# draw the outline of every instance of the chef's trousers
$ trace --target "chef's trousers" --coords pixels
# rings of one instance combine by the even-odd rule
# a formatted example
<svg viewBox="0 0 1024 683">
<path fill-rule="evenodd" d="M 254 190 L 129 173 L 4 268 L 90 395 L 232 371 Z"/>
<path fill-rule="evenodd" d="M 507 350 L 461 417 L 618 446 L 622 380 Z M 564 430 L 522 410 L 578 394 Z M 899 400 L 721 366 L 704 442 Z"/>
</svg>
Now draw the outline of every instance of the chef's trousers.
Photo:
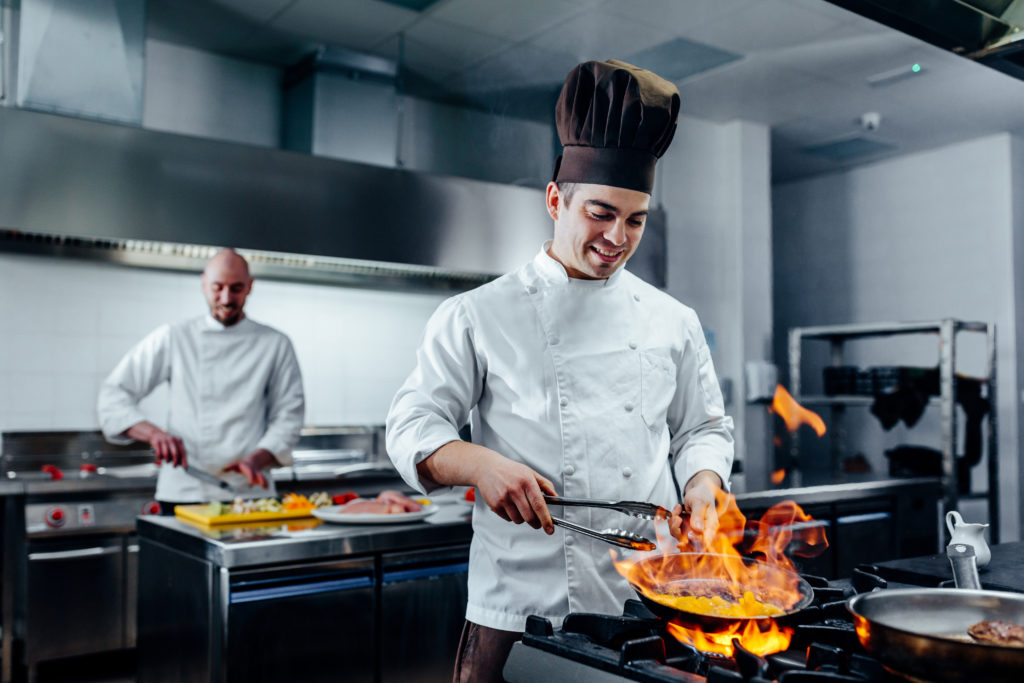
<svg viewBox="0 0 1024 683">
<path fill-rule="evenodd" d="M 522 638 L 523 632 L 506 631 L 478 625 L 467 620 L 464 625 L 459 645 L 453 679 L 453 683 L 503 683 L 502 672 L 512 646 Z"/>
</svg>

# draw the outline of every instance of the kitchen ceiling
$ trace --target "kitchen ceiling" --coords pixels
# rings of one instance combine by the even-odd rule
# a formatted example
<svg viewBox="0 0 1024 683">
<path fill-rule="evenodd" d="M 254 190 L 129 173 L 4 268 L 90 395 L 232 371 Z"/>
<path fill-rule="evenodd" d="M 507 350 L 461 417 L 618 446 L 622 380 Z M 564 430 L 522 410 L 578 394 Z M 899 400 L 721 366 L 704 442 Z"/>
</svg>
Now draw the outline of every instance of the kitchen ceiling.
<svg viewBox="0 0 1024 683">
<path fill-rule="evenodd" d="M 567 71 L 582 59 L 622 58 L 668 76 L 680 87 L 684 114 L 720 122 L 741 119 L 771 126 L 773 179 L 780 183 L 1002 131 L 1019 132 L 1024 126 L 1024 82 L 881 25 L 822 0 L 360 0 L 148 0 L 148 35 L 153 38 L 281 67 L 293 65 L 320 46 L 334 46 L 402 62 L 403 87 L 412 94 L 550 122 L 554 99 Z M 880 114 L 877 127 L 863 126 L 863 113 Z"/>
</svg>

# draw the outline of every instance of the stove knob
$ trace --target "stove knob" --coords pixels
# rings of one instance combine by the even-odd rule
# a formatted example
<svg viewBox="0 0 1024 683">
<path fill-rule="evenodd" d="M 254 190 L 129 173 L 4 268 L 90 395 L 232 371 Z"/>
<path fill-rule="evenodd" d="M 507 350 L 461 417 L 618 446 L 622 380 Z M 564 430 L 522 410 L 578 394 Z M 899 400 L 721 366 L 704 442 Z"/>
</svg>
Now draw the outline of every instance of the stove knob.
<svg viewBox="0 0 1024 683">
<path fill-rule="evenodd" d="M 159 515 L 161 510 L 160 505 L 158 501 L 153 500 L 145 503 L 142 509 L 142 515 Z"/>
<path fill-rule="evenodd" d="M 48 509 L 45 514 L 45 521 L 48 526 L 55 528 L 63 527 L 66 522 L 67 516 L 63 508 L 58 506 Z"/>
</svg>

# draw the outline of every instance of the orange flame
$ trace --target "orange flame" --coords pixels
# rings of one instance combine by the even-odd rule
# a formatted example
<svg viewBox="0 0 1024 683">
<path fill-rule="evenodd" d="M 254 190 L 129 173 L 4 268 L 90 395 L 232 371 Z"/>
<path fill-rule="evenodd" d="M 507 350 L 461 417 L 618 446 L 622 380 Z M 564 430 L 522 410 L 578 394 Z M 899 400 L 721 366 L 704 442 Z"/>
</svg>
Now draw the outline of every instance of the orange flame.
<svg viewBox="0 0 1024 683">
<path fill-rule="evenodd" d="M 776 387 L 771 409 L 776 412 L 784 421 L 789 432 L 795 432 L 803 423 L 811 426 L 819 437 L 823 436 L 826 432 L 826 426 L 819 415 L 801 406 L 781 384 Z"/>
<path fill-rule="evenodd" d="M 637 554 L 621 560 L 613 551 L 615 567 L 647 601 L 674 611 L 677 616 L 668 629 L 675 637 L 704 651 L 732 654 L 732 638 L 737 638 L 744 647 L 758 654 L 767 654 L 788 648 L 792 632 L 779 627 L 771 617 L 790 612 L 806 602 L 805 585 L 786 553 L 808 556 L 820 554 L 827 546 L 823 525 L 816 522 L 792 501 L 785 501 L 770 508 L 760 520 L 748 521 L 740 511 L 733 495 L 719 491 L 716 498 L 717 530 L 706 529 L 699 533 L 691 529 L 689 517 L 683 517 L 676 546 L 658 531 L 659 551 Z"/>
<path fill-rule="evenodd" d="M 667 623 L 667 631 L 681 642 L 688 644 L 703 652 L 710 652 L 732 657 L 734 653 L 733 639 L 739 640 L 743 647 L 755 654 L 763 656 L 787 649 L 794 633 L 792 629 L 779 627 L 776 622 L 768 620 L 763 631 L 756 620 L 748 620 L 745 624 L 741 621 L 734 622 L 726 631 L 715 633 L 706 633 L 700 629 L 689 628 L 675 621 Z"/>
<path fill-rule="evenodd" d="M 770 479 L 771 483 L 775 484 L 779 484 L 783 482 L 785 478 L 786 474 L 786 470 L 784 468 L 771 472 Z"/>
</svg>

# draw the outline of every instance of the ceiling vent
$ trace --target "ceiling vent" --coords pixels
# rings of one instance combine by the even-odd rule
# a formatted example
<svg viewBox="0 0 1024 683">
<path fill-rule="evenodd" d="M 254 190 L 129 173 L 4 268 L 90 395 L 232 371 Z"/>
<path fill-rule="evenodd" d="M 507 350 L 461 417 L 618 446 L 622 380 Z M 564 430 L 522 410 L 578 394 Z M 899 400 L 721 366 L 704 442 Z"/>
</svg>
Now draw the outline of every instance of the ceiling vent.
<svg viewBox="0 0 1024 683">
<path fill-rule="evenodd" d="M 892 152 L 897 148 L 893 145 L 879 142 L 862 136 L 857 136 L 836 141 L 803 147 L 801 152 L 838 163 L 843 163 L 858 160 L 888 152 Z"/>
</svg>

